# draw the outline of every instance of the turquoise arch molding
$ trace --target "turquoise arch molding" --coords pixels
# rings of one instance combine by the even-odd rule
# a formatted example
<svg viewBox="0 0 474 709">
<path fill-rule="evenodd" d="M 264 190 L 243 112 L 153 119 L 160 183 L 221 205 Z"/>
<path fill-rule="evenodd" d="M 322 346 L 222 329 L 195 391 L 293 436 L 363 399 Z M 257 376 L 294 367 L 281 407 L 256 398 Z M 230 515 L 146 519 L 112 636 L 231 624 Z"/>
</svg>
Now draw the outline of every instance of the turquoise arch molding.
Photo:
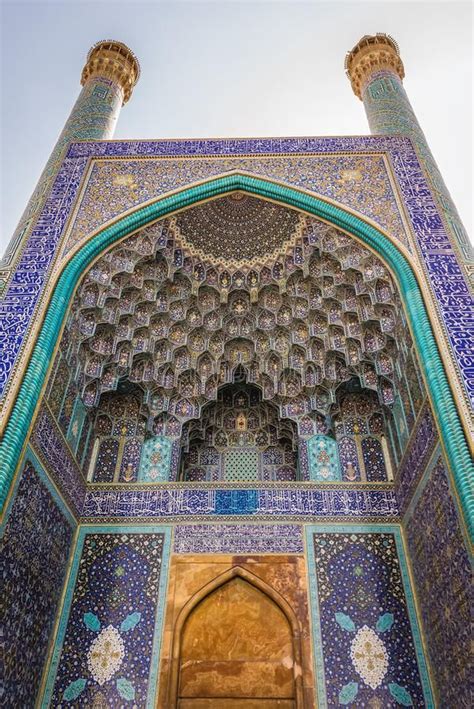
<svg viewBox="0 0 474 709">
<path fill-rule="evenodd" d="M 78 281 L 93 260 L 114 243 L 146 225 L 171 213 L 232 191 L 241 190 L 311 214 L 339 227 L 356 237 L 379 254 L 391 268 L 396 277 L 411 325 L 414 338 L 430 391 L 444 446 L 454 478 L 464 518 L 471 537 L 474 537 L 474 470 L 468 446 L 416 277 L 407 259 L 393 243 L 378 229 L 340 207 L 299 190 L 258 177 L 234 173 L 190 187 L 141 207 L 100 231 L 77 251 L 63 269 L 56 285 L 0 445 L 0 506 L 4 506 L 40 394 L 61 326 Z"/>
</svg>

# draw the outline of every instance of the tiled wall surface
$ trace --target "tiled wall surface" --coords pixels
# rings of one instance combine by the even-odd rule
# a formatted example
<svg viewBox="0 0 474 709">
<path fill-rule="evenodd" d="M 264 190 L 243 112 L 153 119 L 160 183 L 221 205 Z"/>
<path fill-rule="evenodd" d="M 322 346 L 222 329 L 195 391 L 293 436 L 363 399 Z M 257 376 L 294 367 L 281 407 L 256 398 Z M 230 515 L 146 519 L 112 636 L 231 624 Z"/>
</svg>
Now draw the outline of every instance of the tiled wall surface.
<svg viewBox="0 0 474 709">
<path fill-rule="evenodd" d="M 181 186 L 222 173 L 222 161 L 209 159 L 210 155 L 228 159 L 226 170 L 230 169 L 230 161 L 240 155 L 254 156 L 254 165 L 239 168 L 265 175 L 271 160 L 261 161 L 261 157 L 280 153 L 281 158 L 271 178 L 312 189 L 345 203 L 354 191 L 354 185 L 349 182 L 348 196 L 332 193 L 336 185 L 346 185 L 348 174 L 374 160 L 363 152 L 385 152 L 390 155 L 391 163 L 434 294 L 438 301 L 451 346 L 468 391 L 470 391 L 469 373 L 472 362 L 466 357 L 467 333 L 467 313 L 472 304 L 468 287 L 410 141 L 402 137 L 371 136 L 350 138 L 292 138 L 257 140 L 189 141 L 153 141 L 142 143 L 105 142 L 72 144 L 7 290 L 0 309 L 4 316 L 5 360 L 0 379 L 0 388 L 4 391 L 44 285 L 52 259 L 57 250 L 89 157 L 121 157 L 121 169 L 116 161 L 110 161 L 108 166 L 114 174 L 106 176 L 106 189 L 103 184 L 92 196 L 95 209 L 101 200 L 103 210 L 113 207 L 110 190 L 114 177 L 120 169 L 133 178 L 131 184 L 149 184 L 146 179 L 134 180 L 133 162 L 143 171 L 148 163 L 153 175 L 157 175 L 156 159 L 160 157 L 193 157 L 195 161 L 179 160 L 175 170 L 166 162 L 165 171 L 150 195 L 139 195 L 138 203 L 171 189 L 177 189 L 176 177 L 181 169 Z M 371 170 L 365 170 L 361 176 L 361 199 L 368 198 L 368 203 L 361 211 L 378 221 L 388 214 L 397 214 L 399 238 L 404 239 L 398 208 L 386 207 L 394 199 L 387 176 L 382 176 L 383 190 L 373 193 Z M 341 153 L 356 153 L 361 166 L 331 166 L 326 183 L 317 181 L 318 170 L 305 170 L 304 157 L 312 158 L 311 153 L 319 153 L 341 162 Z M 117 179 L 118 199 L 123 201 L 123 194 L 136 193 Z M 380 209 L 381 193 L 389 201 Z M 100 219 L 101 224 L 113 215 L 104 213 Z M 155 159 L 150 161 L 132 160 L 138 156 Z M 390 225 L 389 232 L 397 232 L 397 225 Z M 132 205 L 121 204 L 118 213 Z M 22 296 L 20 306 L 17 299 L 20 292 Z M 292 157 L 290 153 L 296 153 L 296 164 Z M 263 171 L 257 164 L 264 161 Z M 212 163 L 209 171 L 204 164 Z M 88 222 L 87 231 L 94 227 Z M 361 209 L 359 200 L 355 209 Z"/>
<path fill-rule="evenodd" d="M 5 579 L 7 661 L 2 695 L 14 698 L 16 706 L 31 706 L 40 687 L 43 666 L 59 607 L 75 525 L 70 513 L 103 520 L 103 527 L 82 526 L 71 565 L 45 693 L 44 706 L 142 706 L 154 701 L 166 587 L 170 527 L 139 526 L 145 518 L 177 518 L 202 524 L 202 536 L 181 523 L 175 533 L 175 552 L 183 554 L 302 554 L 302 528 L 295 520 L 332 517 L 363 518 L 366 524 L 356 527 L 313 527 L 306 537 L 313 613 L 315 669 L 319 706 L 434 706 L 399 529 L 367 524 L 367 518 L 391 521 L 407 509 L 404 523 L 430 660 L 440 707 L 469 707 L 467 649 L 469 564 L 457 512 L 441 458 L 423 476 L 437 439 L 434 421 L 427 409 L 420 419 L 418 441 L 401 465 L 397 495 L 387 489 L 295 490 L 211 490 L 159 489 L 86 491 L 78 466 L 46 407 L 39 411 L 31 442 L 66 501 L 62 502 L 32 455 L 23 468 L 6 522 L 2 550 Z M 251 171 L 250 154 L 269 178 L 285 181 L 289 169 L 311 188 L 334 199 L 337 180 L 357 162 L 369 164 L 384 190 L 385 212 L 393 215 L 386 227 L 408 245 L 398 209 L 388 210 L 394 199 L 381 157 L 360 154 L 388 151 L 426 271 L 440 309 L 453 354 L 469 387 L 470 360 L 466 355 L 467 287 L 409 139 L 373 136 L 369 138 L 73 144 L 1 303 L 4 346 L 0 386 L 4 391 L 33 319 L 90 155 L 106 158 L 91 180 L 91 203 L 117 207 L 118 212 L 132 205 L 123 181 L 114 185 L 115 203 L 111 203 L 109 191 L 101 193 L 101 176 L 111 182 L 110 170 L 136 175 L 147 170 L 156 176 L 160 157 L 166 156 L 168 178 L 186 183 L 222 173 L 222 159 Z M 325 185 L 317 184 L 313 152 L 333 156 Z M 366 196 L 364 212 L 384 225 L 383 213 L 378 218 L 364 181 L 357 189 Z M 139 195 L 138 203 L 170 188 L 163 179 L 149 195 Z M 261 517 L 275 519 L 273 530 L 260 534 Z M 183 167 L 170 171 L 168 158 L 175 158 Z M 125 520 L 121 527 L 106 526 L 112 518 Z M 241 528 L 228 519 L 239 515 Z M 220 525 L 203 524 L 203 516 Z M 136 526 L 128 527 L 128 518 L 135 518 Z M 259 520 L 254 529 L 248 520 Z"/>
<path fill-rule="evenodd" d="M 341 525 L 306 527 L 307 560 L 300 552 L 303 526 L 285 525 L 280 530 L 290 554 L 282 554 L 277 525 L 217 525 L 191 525 L 176 528 L 170 579 L 167 586 L 170 527 L 85 527 L 80 530 L 46 687 L 44 706 L 88 706 L 93 702 L 125 707 L 129 701 L 139 708 L 154 700 L 157 685 L 163 703 L 169 689 L 172 648 L 175 638 L 175 625 L 181 610 L 197 590 L 236 567 L 244 569 L 279 594 L 300 622 L 307 702 L 314 701 L 313 670 L 317 683 L 317 706 L 431 707 L 433 701 L 399 527 L 388 525 L 345 526 Z M 308 592 L 311 597 L 313 636 L 310 632 L 307 614 Z M 255 555 L 258 538 L 266 539 L 263 554 Z M 248 551 L 244 553 L 239 541 L 245 538 Z M 219 540 L 226 539 L 224 554 Z M 203 546 L 201 540 L 206 537 L 211 540 Z M 299 543 L 291 546 L 293 536 Z"/>
<path fill-rule="evenodd" d="M 167 568 L 169 548 L 169 529 L 149 527 L 141 528 L 81 528 L 72 566 L 52 662 L 50 667 L 44 701 L 45 706 L 127 706 L 146 707 L 148 697 L 152 703 L 154 691 L 153 673 L 156 673 L 161 637 L 161 623 L 166 593 Z"/>
<path fill-rule="evenodd" d="M 40 684 L 44 664 L 47 657 L 50 638 L 54 625 L 68 564 L 68 559 L 74 533 L 75 523 L 45 478 L 37 461 L 31 456 L 24 466 L 19 482 L 16 496 L 9 512 L 0 545 L 0 562 L 3 580 L 1 604 L 3 608 L 3 643 L 4 664 L 0 686 L 0 702 L 7 701 L 4 706 L 27 707 L 33 706 Z"/>
<path fill-rule="evenodd" d="M 309 560 L 315 651 L 315 669 L 318 680 L 318 698 L 321 706 L 347 705 L 353 707 L 371 706 L 388 707 L 407 706 L 426 707 L 433 706 L 431 690 L 416 615 L 399 528 L 341 526 L 337 527 L 307 527 L 307 547 Z"/>
<path fill-rule="evenodd" d="M 471 693 L 472 665 L 470 647 L 471 637 L 470 630 L 472 601 L 470 561 L 457 512 L 448 481 L 448 473 L 442 457 L 438 454 L 434 455 L 428 471 L 407 512 L 405 520 L 406 534 L 428 648 L 441 707 L 471 707 Z"/>
</svg>

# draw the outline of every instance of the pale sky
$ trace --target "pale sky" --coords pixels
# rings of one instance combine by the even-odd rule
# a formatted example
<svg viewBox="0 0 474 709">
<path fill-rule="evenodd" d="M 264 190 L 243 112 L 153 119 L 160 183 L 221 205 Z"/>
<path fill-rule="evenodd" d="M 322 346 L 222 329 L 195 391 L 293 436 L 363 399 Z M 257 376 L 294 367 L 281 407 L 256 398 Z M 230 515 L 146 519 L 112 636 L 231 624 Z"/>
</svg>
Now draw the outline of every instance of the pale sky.
<svg viewBox="0 0 474 709">
<path fill-rule="evenodd" d="M 151 1 L 103 0 L 95 3 L 69 0 L 25 2 L 1 0 L 1 230 L 0 253 L 5 249 L 44 165 L 79 92 L 81 72 L 88 49 L 98 40 L 111 38 L 123 41 L 137 54 L 143 73 L 129 103 L 122 110 L 114 137 L 119 139 L 244 136 L 359 135 L 370 133 L 362 104 L 353 94 L 343 68 L 345 53 L 365 34 L 387 32 L 399 43 L 406 74 L 404 85 L 468 232 L 472 235 L 472 91 L 473 57 L 472 3 L 468 2 L 339 2 L 254 0 L 250 2 Z"/>
</svg>

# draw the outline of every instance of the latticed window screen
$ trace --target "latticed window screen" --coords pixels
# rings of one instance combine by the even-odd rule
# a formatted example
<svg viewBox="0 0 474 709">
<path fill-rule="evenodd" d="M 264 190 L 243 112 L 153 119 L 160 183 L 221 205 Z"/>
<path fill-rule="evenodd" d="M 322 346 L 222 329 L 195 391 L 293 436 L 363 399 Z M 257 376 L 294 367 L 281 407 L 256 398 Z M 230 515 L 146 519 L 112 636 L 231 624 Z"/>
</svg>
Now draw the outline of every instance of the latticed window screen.
<svg viewBox="0 0 474 709">
<path fill-rule="evenodd" d="M 224 480 L 229 482 L 238 481 L 259 481 L 259 455 L 258 451 L 246 449 L 237 449 L 225 452 L 224 457 Z"/>
</svg>

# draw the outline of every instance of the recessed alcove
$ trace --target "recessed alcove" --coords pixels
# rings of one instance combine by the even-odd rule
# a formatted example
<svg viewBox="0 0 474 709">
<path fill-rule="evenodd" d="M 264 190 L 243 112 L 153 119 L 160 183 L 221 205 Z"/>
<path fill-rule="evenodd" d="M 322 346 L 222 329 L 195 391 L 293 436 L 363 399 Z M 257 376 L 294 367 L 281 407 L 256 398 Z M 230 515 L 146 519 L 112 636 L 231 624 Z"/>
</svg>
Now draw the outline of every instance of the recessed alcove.
<svg viewBox="0 0 474 709">
<path fill-rule="evenodd" d="M 332 227 L 287 208 L 239 193 L 195 207 L 151 226 L 120 243 L 94 263 L 77 290 L 47 388 L 47 400 L 89 483 L 116 484 L 181 482 L 190 483 L 274 483 L 315 482 L 374 483 L 392 481 L 424 398 L 424 389 L 398 292 L 390 273 L 372 252 Z M 254 257 L 245 263 L 233 252 L 239 232 L 255 242 Z M 230 244 L 226 251 L 219 241 L 220 237 Z"/>
<path fill-rule="evenodd" d="M 178 706 L 183 709 L 196 706 L 200 702 L 210 709 L 223 709 L 227 707 L 237 707 L 239 701 L 254 707 L 267 707 L 279 700 L 279 706 L 289 709 L 295 707 L 294 664 L 292 629 L 283 611 L 269 595 L 240 575 L 235 575 L 208 592 L 207 596 L 194 606 L 187 616 L 181 635 L 178 686 Z"/>
<path fill-rule="evenodd" d="M 263 401 L 261 391 L 254 385 L 234 383 L 226 386 L 218 391 L 217 401 L 203 407 L 201 418 L 187 423 L 183 429 L 181 467 L 179 479 L 185 481 L 215 481 L 234 482 L 295 481 L 299 479 L 297 465 L 298 436 L 296 424 L 289 419 L 281 419 L 277 407 L 270 402 Z M 236 374 L 239 379 L 239 369 Z"/>
</svg>

